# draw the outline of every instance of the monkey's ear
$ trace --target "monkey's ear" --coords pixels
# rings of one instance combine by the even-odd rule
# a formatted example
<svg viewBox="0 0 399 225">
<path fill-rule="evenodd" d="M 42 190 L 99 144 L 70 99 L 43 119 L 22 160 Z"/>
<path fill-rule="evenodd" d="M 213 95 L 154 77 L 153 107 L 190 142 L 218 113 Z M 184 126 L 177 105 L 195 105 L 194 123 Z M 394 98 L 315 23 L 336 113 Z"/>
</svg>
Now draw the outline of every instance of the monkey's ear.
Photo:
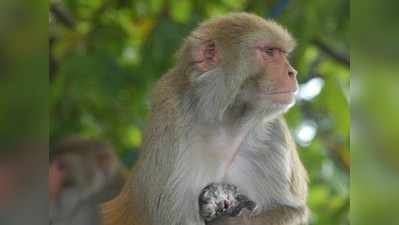
<svg viewBox="0 0 399 225">
<path fill-rule="evenodd" d="M 219 63 L 219 51 L 214 41 L 207 41 L 202 43 L 201 43 L 193 49 L 193 54 L 194 60 L 197 66 L 200 71 L 205 72 L 209 70 L 211 68 Z"/>
</svg>

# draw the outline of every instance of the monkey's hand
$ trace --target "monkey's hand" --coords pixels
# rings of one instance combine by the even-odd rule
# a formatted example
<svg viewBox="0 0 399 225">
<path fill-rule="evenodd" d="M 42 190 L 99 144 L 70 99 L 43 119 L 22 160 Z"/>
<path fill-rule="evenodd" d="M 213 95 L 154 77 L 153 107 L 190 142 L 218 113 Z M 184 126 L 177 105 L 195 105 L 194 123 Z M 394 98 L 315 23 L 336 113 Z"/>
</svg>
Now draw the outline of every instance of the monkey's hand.
<svg viewBox="0 0 399 225">
<path fill-rule="evenodd" d="M 210 222 L 218 218 L 227 216 L 234 217 L 240 214 L 243 209 L 247 209 L 251 211 L 255 208 L 256 204 L 245 196 L 241 194 L 236 186 L 230 184 L 224 183 L 211 183 L 202 190 L 199 197 L 199 203 L 200 215 L 206 222 Z"/>
</svg>

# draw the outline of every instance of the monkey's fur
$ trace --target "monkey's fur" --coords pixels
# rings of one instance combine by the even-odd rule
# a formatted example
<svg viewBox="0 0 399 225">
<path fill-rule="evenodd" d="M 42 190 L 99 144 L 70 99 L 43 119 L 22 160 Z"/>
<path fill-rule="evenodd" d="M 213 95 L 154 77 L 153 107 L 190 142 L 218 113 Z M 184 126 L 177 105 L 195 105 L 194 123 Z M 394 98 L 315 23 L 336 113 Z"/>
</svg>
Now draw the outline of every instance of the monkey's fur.
<svg viewBox="0 0 399 225">
<path fill-rule="evenodd" d="M 273 102 L 266 97 L 260 100 L 254 98 L 256 88 L 266 82 L 265 89 L 271 93 L 275 88 L 273 82 L 269 82 L 255 72 L 253 49 L 252 44 L 261 39 L 278 46 L 288 52 L 294 48 L 295 43 L 287 31 L 277 24 L 247 13 L 235 13 L 221 17 L 202 23 L 186 40 L 179 52 L 176 66 L 161 78 L 154 89 L 148 126 L 145 132 L 144 141 L 139 159 L 132 172 L 131 177 L 120 196 L 103 206 L 104 225 L 204 225 L 205 221 L 200 217 L 198 199 L 202 189 L 211 183 L 222 182 L 234 185 L 246 196 L 256 203 L 256 208 L 236 217 L 221 218 L 207 224 L 242 225 L 293 225 L 305 223 L 307 219 L 307 175 L 298 155 L 286 124 L 281 116 L 293 104 L 281 104 Z M 196 54 L 204 45 L 212 56 L 196 60 Z M 219 57 L 212 57 L 215 49 Z"/>
</svg>

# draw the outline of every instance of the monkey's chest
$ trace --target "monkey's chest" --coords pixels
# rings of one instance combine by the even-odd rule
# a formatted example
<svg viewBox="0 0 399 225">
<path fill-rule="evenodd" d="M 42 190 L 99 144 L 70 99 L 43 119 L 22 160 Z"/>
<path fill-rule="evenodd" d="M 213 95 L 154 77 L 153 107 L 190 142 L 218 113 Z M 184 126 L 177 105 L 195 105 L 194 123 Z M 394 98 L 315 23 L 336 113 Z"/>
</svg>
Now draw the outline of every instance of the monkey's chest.
<svg viewBox="0 0 399 225">
<path fill-rule="evenodd" d="M 210 137 L 210 135 L 204 136 L 200 136 L 194 139 L 192 147 L 193 152 L 195 152 L 195 157 L 198 157 L 200 160 L 202 165 L 207 168 L 208 171 L 216 175 L 216 179 L 222 179 L 223 176 L 225 176 L 230 167 L 235 160 L 238 154 L 244 139 L 244 134 L 238 134 L 233 137 L 229 135 L 224 132 L 218 132 Z"/>
<path fill-rule="evenodd" d="M 244 194 L 257 201 L 258 204 L 267 205 L 272 202 L 287 202 L 286 196 L 289 191 L 289 155 L 283 145 L 277 144 L 270 139 L 254 134 L 244 135 L 244 134 L 233 137 L 223 134 L 218 136 L 214 136 L 207 139 L 197 140 L 198 142 L 193 145 L 194 152 L 198 153 L 197 157 L 200 157 L 201 166 L 197 167 L 206 178 L 202 186 L 212 182 L 218 182 L 223 181 L 235 185 L 241 189 Z"/>
</svg>

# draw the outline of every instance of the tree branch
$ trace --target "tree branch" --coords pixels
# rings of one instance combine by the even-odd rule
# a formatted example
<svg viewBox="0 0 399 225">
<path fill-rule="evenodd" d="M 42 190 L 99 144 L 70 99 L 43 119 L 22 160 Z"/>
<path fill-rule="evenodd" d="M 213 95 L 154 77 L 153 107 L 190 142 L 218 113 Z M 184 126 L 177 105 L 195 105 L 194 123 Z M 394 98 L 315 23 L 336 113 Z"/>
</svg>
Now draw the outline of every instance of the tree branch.
<svg viewBox="0 0 399 225">
<path fill-rule="evenodd" d="M 56 20 L 60 22 L 67 27 L 72 29 L 73 28 L 76 26 L 76 21 L 70 13 L 59 5 L 53 3 L 53 4 L 50 5 L 50 11 L 54 16 L 56 19 Z"/>
<path fill-rule="evenodd" d="M 322 51 L 326 54 L 330 56 L 340 63 L 348 67 L 350 66 L 350 61 L 349 56 L 340 52 L 338 52 L 319 39 L 316 38 L 311 41 L 311 42 Z"/>
</svg>

